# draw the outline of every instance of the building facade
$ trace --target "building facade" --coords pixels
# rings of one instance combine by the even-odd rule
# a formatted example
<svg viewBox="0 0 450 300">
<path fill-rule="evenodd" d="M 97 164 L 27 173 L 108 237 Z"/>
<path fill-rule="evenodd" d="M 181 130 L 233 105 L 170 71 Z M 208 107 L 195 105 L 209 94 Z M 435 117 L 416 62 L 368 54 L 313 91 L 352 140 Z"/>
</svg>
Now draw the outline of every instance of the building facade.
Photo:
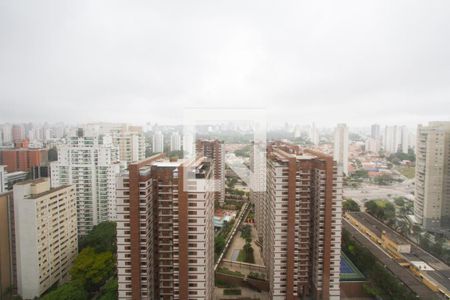
<svg viewBox="0 0 450 300">
<path fill-rule="evenodd" d="M 118 147 L 113 145 L 111 136 L 104 136 L 98 137 L 95 133 L 92 137 L 84 135 L 84 131 L 80 129 L 75 136 L 68 137 L 66 143 L 58 145 L 58 160 L 50 164 L 50 170 L 52 187 L 57 187 L 63 185 L 71 184 L 75 185 L 77 198 L 78 228 L 80 235 L 85 235 L 96 225 L 101 222 L 109 220 L 115 220 L 116 216 L 116 203 L 115 180 L 116 175 L 120 172 L 120 164 L 118 158 Z"/>
<path fill-rule="evenodd" d="M 213 299 L 214 277 L 213 269 L 214 257 L 213 196 L 208 187 L 202 186 L 205 182 L 192 179 L 210 179 L 212 175 L 211 164 L 204 158 L 192 162 L 180 161 L 168 161 L 160 154 L 139 162 L 130 164 L 128 170 L 119 176 L 117 182 L 117 202 L 118 207 L 117 230 L 119 299 Z M 185 168 L 190 169 L 185 174 Z M 189 178 L 185 177 L 189 173 Z"/>
<path fill-rule="evenodd" d="M 348 163 L 349 153 L 349 135 L 348 128 L 346 124 L 338 124 L 335 130 L 334 137 L 334 159 L 342 168 L 344 174 L 348 176 L 348 169 L 349 161 Z"/>
<path fill-rule="evenodd" d="M 155 153 L 160 153 L 164 152 L 164 136 L 161 131 L 154 132 L 152 144 L 154 154 Z"/>
<path fill-rule="evenodd" d="M 6 191 L 7 183 L 7 177 L 6 166 L 4 165 L 0 165 L 0 193 L 4 193 Z"/>
<path fill-rule="evenodd" d="M 222 141 L 216 140 L 200 140 L 202 139 L 196 141 L 196 155 L 201 157 L 204 156 L 212 160 L 214 165 L 213 167 L 214 171 L 215 187 L 215 200 L 219 202 L 220 205 L 223 205 L 225 200 L 225 156 L 224 145 Z"/>
<path fill-rule="evenodd" d="M 441 229 L 450 229 L 450 122 L 432 122 L 427 126 L 418 125 L 417 134 L 416 161 L 416 175 L 414 211 L 416 219 L 426 230 L 433 231 L 438 231 Z"/>
<path fill-rule="evenodd" d="M 143 160 L 145 156 L 145 138 L 143 132 L 142 127 L 138 126 L 134 126 L 124 123 L 93 123 L 85 125 L 86 129 L 90 134 L 99 136 L 106 135 L 111 136 L 113 144 L 119 148 L 119 159 L 125 167 L 131 162 Z"/>
<path fill-rule="evenodd" d="M 7 145 L 11 145 L 13 141 L 12 134 L 12 125 L 10 124 L 4 124 L 2 125 L 1 126 L 1 132 L 0 130 L 1 138 L 1 143 L 3 146 Z"/>
<path fill-rule="evenodd" d="M 170 147 L 170 151 L 180 151 L 181 149 L 181 137 L 178 131 L 171 133 Z"/>
<path fill-rule="evenodd" d="M 377 141 L 380 137 L 380 125 L 378 124 L 375 124 L 371 125 L 371 136 L 369 136 L 373 139 L 377 139 Z"/>
<path fill-rule="evenodd" d="M 32 167 L 46 166 L 48 163 L 48 150 L 40 148 L 29 148 L 28 140 L 22 140 L 14 142 L 14 148 L 4 148 L 0 150 L 0 164 L 6 165 L 7 172 L 15 172 L 20 171 L 29 172 Z"/>
<path fill-rule="evenodd" d="M 341 171 L 332 157 L 312 150 L 303 149 L 297 146 L 281 143 L 275 143 L 268 146 L 267 171 L 267 190 L 262 202 L 255 203 L 256 221 L 257 230 L 262 232 L 262 241 L 263 259 L 267 269 L 271 299 L 297 299 L 307 297 L 315 299 L 340 299 L 340 291 L 339 280 L 342 206 L 342 180 Z"/>
<path fill-rule="evenodd" d="M 15 235 L 18 294 L 24 299 L 33 299 L 40 296 L 54 284 L 68 279 L 68 272 L 78 252 L 77 223 L 77 216 L 75 190 L 74 186 L 62 186 L 55 188 L 51 188 L 48 179 L 40 179 L 32 181 L 28 181 L 16 184 L 13 189 L 14 205 Z"/>
<path fill-rule="evenodd" d="M 5 193 L 0 193 L 0 296 L 5 297 L 9 293 L 15 293 L 17 285 L 16 271 L 15 246 L 14 216 L 14 210 L 13 193 L 12 191 Z"/>
</svg>

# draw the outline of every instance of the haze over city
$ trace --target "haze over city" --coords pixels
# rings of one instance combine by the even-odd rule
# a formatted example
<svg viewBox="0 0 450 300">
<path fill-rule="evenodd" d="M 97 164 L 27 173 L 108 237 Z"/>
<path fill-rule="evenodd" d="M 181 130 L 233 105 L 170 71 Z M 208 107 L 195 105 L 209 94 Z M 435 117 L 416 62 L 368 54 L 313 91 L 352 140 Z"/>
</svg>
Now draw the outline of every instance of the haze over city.
<svg viewBox="0 0 450 300">
<path fill-rule="evenodd" d="M 318 123 L 322 126 L 333 126 L 340 121 L 359 126 L 374 123 L 415 125 L 434 120 L 448 120 L 450 112 L 450 38 L 449 1 L 441 0 L 426 4 L 422 1 L 285 1 L 276 5 L 268 1 L 228 1 L 224 2 L 182 1 L 159 2 L 123 1 L 3 1 L 0 5 L 0 102 L 3 122 L 59 122 L 125 121 L 140 124 L 151 122 L 171 124 L 180 123 L 183 107 L 255 107 L 268 109 L 270 122 Z"/>
<path fill-rule="evenodd" d="M 449 300 L 450 289 L 450 0 L 308 1 L 169 1 L 113 0 L 41 1 L 3 0 L 0 9 L 0 300 Z"/>
</svg>

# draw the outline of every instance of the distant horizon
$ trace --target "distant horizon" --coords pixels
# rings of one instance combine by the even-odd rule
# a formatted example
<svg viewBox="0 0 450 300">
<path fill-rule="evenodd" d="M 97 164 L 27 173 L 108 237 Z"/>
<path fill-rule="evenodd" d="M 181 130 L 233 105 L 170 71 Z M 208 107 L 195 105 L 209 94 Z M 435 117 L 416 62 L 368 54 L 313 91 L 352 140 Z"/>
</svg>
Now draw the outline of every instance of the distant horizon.
<svg viewBox="0 0 450 300">
<path fill-rule="evenodd" d="M 318 122 L 305 123 L 295 122 L 289 122 L 287 121 L 283 122 L 277 121 L 275 122 L 267 121 L 268 130 L 276 130 L 281 129 L 287 125 L 292 126 L 298 126 L 302 128 L 310 126 L 314 123 L 317 129 L 331 129 L 335 128 L 337 124 L 344 123 L 348 126 L 348 128 L 353 130 L 366 129 L 370 129 L 371 126 L 376 124 L 380 126 L 380 130 L 383 130 L 385 126 L 405 126 L 409 129 L 417 129 L 417 125 L 427 125 L 432 122 L 450 122 L 450 116 L 447 120 L 441 119 L 431 120 L 424 122 L 412 124 L 398 123 L 393 123 L 385 124 L 377 122 L 372 123 L 360 124 L 357 125 L 346 122 L 338 122 L 333 125 L 328 122 L 325 126 Z M 15 125 L 16 124 L 30 124 L 40 126 L 48 125 L 49 126 L 56 126 L 61 124 L 73 127 L 91 124 L 127 124 L 137 126 L 141 126 L 145 130 L 147 126 L 174 127 L 182 127 L 184 124 L 175 122 L 171 123 L 149 122 L 117 121 L 99 121 L 93 120 L 84 122 L 52 121 L 8 121 L 0 120 L 0 125 L 7 124 Z M 201 126 L 215 126 L 233 124 L 237 124 L 237 122 L 228 121 L 219 121 L 210 123 L 198 124 Z"/>
</svg>

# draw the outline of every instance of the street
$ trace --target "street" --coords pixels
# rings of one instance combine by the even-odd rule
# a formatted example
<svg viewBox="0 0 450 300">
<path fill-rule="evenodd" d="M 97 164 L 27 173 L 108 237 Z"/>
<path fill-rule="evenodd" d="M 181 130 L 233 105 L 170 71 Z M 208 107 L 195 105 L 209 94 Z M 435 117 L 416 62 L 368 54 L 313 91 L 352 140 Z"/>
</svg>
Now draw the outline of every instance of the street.
<svg viewBox="0 0 450 300">
<path fill-rule="evenodd" d="M 401 266 L 376 244 L 360 232 L 347 221 L 343 218 L 343 228 L 347 230 L 351 235 L 354 239 L 367 248 L 368 248 L 371 253 L 376 256 L 379 261 L 408 287 L 418 295 L 422 299 L 427 300 L 440 299 L 444 299 L 443 297 L 427 288 L 410 270 Z"/>
</svg>

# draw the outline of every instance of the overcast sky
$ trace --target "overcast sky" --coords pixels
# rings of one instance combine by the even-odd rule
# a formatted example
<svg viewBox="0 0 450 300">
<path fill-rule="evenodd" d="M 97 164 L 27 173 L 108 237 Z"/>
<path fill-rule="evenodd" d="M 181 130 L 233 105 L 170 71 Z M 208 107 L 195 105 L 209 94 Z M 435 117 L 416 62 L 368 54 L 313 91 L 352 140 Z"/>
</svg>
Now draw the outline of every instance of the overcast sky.
<svg viewBox="0 0 450 300">
<path fill-rule="evenodd" d="M 314 121 L 320 125 L 329 126 L 341 121 L 358 126 L 372 123 L 413 125 L 434 120 L 450 120 L 450 0 L 296 1 L 120 1 L 40 1 L 0 0 L 0 123 L 17 121 L 54 122 L 122 121 L 142 124 L 146 122 L 180 123 L 184 107 L 255 107 L 268 109 L 270 121 L 305 124 Z"/>
</svg>

